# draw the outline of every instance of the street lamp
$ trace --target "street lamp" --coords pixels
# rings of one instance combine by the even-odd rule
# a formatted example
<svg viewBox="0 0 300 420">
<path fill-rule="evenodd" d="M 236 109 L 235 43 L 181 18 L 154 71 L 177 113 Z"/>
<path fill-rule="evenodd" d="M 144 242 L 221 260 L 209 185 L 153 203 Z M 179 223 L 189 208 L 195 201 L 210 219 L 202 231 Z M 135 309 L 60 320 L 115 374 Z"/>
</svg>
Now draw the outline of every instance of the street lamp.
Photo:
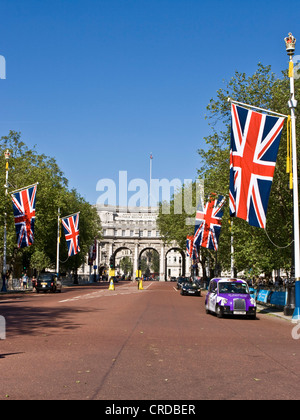
<svg viewBox="0 0 300 420">
<path fill-rule="evenodd" d="M 7 216 L 6 209 L 5 207 L 4 217 L 4 239 L 3 260 L 3 269 L 2 278 L 3 282 L 2 283 L 2 287 L 1 291 L 3 292 L 7 292 L 6 281 L 7 266 L 6 262 L 7 256 Z M 10 151 L 7 149 L 4 153 L 6 164 L 6 169 L 5 186 L 4 184 L 5 191 L 5 195 L 7 198 L 8 190 L 8 179 L 9 163 L 9 159 L 11 155 Z M 6 200 L 5 202 L 5 206 L 6 206 Z"/>
<path fill-rule="evenodd" d="M 297 100 L 295 99 L 294 78 L 294 74 L 293 57 L 295 50 L 296 39 L 290 32 L 287 37 L 284 39 L 287 53 L 290 59 L 289 64 L 290 92 L 290 100 L 288 101 L 288 105 L 291 111 L 291 121 L 292 143 L 292 158 L 293 180 L 293 200 L 294 222 L 294 249 L 295 271 L 295 308 L 292 319 L 293 322 L 300 322 L 300 248 L 299 225 L 299 215 L 298 192 L 298 183 L 297 160 L 296 130 L 296 115 L 295 110 L 297 106 Z"/>
</svg>

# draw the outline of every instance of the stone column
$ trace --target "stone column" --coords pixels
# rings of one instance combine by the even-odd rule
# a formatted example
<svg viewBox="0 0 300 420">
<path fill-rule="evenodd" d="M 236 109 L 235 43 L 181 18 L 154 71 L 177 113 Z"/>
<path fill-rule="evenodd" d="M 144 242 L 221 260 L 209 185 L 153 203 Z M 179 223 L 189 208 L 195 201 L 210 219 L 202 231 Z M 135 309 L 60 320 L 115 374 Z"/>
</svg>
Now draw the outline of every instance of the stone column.
<svg viewBox="0 0 300 420">
<path fill-rule="evenodd" d="M 133 265 L 133 278 L 136 279 L 136 272 L 138 269 L 138 263 L 139 249 L 139 245 L 137 242 L 135 245 L 135 249 Z"/>
<path fill-rule="evenodd" d="M 165 281 L 165 253 L 164 246 L 163 243 L 161 247 L 160 264 L 160 281 Z"/>
<path fill-rule="evenodd" d="M 108 255 L 109 253 L 108 258 L 109 260 L 110 258 L 113 254 L 113 243 L 109 243 L 109 252 Z"/>
<path fill-rule="evenodd" d="M 191 267 L 192 261 L 190 257 L 186 255 L 185 257 L 186 259 L 186 272 L 185 274 L 187 277 L 191 276 Z"/>
</svg>

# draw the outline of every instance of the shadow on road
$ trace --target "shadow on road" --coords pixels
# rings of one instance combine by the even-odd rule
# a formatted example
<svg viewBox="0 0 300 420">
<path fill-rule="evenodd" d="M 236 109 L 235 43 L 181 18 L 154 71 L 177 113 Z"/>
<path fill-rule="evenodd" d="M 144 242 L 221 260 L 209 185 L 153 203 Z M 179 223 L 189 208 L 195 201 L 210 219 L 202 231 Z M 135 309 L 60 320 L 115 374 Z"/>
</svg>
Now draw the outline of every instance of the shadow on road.
<svg viewBox="0 0 300 420">
<path fill-rule="evenodd" d="M 91 310 L 87 309 L 48 307 L 38 307 L 26 306 L 24 300 L 22 302 L 22 306 L 16 305 L 12 307 L 0 307 L 0 315 L 4 316 L 6 321 L 6 336 L 27 335 L 40 335 L 41 333 L 46 334 L 55 334 L 53 329 L 70 330 L 74 330 L 79 328 L 83 325 L 77 321 L 83 313 L 91 312 L 95 313 L 95 307 Z M 101 309 L 96 310 L 101 312 Z"/>
<path fill-rule="evenodd" d="M 24 352 L 14 352 L 16 353 L 11 353 L 1 354 L 0 352 L 0 359 L 3 359 L 7 357 L 8 356 L 12 356 L 18 354 L 24 354 Z"/>
</svg>

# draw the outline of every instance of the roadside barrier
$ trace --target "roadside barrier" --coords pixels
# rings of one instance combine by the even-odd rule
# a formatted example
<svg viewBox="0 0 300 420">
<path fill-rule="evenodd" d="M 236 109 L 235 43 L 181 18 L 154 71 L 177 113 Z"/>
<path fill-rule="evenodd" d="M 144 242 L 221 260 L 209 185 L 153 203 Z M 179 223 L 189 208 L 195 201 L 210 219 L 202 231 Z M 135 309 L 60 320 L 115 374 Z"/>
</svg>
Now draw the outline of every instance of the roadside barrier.
<svg viewBox="0 0 300 420">
<path fill-rule="evenodd" d="M 250 288 L 250 291 L 254 291 L 255 298 L 257 302 L 276 306 L 283 307 L 286 305 L 287 295 L 286 291 L 279 290 L 275 290 L 259 289 Z"/>
</svg>

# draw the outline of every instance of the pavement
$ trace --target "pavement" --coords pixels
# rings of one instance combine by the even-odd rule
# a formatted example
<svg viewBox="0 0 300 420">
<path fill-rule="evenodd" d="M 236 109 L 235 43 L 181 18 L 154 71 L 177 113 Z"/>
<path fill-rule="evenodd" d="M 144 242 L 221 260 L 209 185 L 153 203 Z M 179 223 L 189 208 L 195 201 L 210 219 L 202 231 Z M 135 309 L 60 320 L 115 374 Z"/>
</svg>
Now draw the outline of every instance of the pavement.
<svg viewBox="0 0 300 420">
<path fill-rule="evenodd" d="M 257 313 L 266 314 L 281 318 L 291 322 L 292 320 L 292 316 L 288 316 L 284 314 L 283 308 L 277 307 L 279 308 L 267 306 L 260 305 L 262 304 L 257 304 Z"/>
<path fill-rule="evenodd" d="M 63 281 L 62 285 L 64 289 L 65 288 L 73 287 L 94 286 L 101 286 L 105 285 L 109 286 L 109 282 L 79 282 L 78 284 L 74 284 L 73 281 Z M 15 289 L 8 289 L 7 292 L 2 292 L 0 287 L 0 295 L 14 294 L 18 294 L 35 293 L 35 291 L 31 286 L 26 289 L 20 288 L 19 287 Z"/>
</svg>

